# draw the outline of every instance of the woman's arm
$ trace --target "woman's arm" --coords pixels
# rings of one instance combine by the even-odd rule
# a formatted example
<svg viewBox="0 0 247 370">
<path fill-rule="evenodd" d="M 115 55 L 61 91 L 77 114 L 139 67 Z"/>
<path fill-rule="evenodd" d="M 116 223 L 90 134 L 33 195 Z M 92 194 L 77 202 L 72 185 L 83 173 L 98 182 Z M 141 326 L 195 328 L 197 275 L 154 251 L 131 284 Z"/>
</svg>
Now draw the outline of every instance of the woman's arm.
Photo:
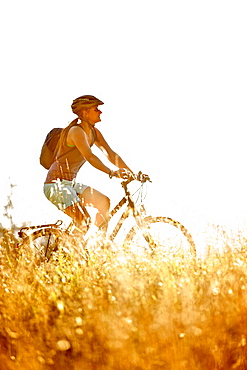
<svg viewBox="0 0 247 370">
<path fill-rule="evenodd" d="M 120 169 L 122 168 L 126 169 L 131 172 L 133 172 L 132 171 L 118 154 L 111 149 L 111 148 L 104 138 L 102 134 L 99 130 L 95 128 L 96 135 L 96 139 L 95 143 L 101 150 L 106 156 L 110 162 Z"/>
<path fill-rule="evenodd" d="M 124 178 L 126 177 L 126 174 L 124 170 L 121 170 L 121 168 L 117 171 L 113 171 L 111 170 L 106 166 L 104 164 L 96 155 L 94 155 L 88 142 L 87 137 L 84 131 L 77 127 L 72 127 L 69 134 L 71 143 L 74 144 L 81 153 L 86 160 L 94 167 L 99 170 L 108 174 L 111 176 L 114 176 Z M 124 162 L 121 162 L 122 165 L 124 165 Z M 127 165 L 126 167 L 122 167 L 128 169 Z M 110 162 L 114 164 L 116 163 L 112 162 Z M 97 142 L 96 140 L 96 144 L 97 146 Z"/>
<path fill-rule="evenodd" d="M 94 155 L 88 142 L 87 137 L 84 131 L 78 127 L 73 127 L 70 129 L 69 136 L 70 142 L 74 144 L 83 156 L 92 166 L 110 175 L 111 171 L 107 166 L 106 167 L 103 163 L 96 155 Z"/>
</svg>

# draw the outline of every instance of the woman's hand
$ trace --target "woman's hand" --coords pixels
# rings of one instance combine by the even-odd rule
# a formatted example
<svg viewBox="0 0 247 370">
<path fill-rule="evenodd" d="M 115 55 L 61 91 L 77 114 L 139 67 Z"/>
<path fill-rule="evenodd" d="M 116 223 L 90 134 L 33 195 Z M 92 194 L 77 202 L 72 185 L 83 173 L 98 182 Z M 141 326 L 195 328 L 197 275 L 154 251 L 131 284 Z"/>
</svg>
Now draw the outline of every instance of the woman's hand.
<svg viewBox="0 0 247 370">
<path fill-rule="evenodd" d="M 124 168 L 122 168 L 120 169 L 115 171 L 111 171 L 110 175 L 109 173 L 110 178 L 115 177 L 123 179 L 127 179 L 133 176 L 132 172 Z"/>
</svg>

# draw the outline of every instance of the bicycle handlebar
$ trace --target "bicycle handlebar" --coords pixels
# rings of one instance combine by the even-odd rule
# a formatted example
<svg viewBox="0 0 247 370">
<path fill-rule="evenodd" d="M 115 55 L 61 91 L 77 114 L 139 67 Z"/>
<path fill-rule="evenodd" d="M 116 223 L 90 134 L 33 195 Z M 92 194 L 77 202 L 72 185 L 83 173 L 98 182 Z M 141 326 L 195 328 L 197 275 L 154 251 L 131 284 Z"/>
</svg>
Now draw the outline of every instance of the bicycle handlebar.
<svg viewBox="0 0 247 370">
<path fill-rule="evenodd" d="M 121 184 L 125 189 L 127 185 L 134 180 L 135 180 L 139 181 L 143 183 L 148 182 L 146 181 L 152 182 L 149 176 L 145 174 L 144 174 L 140 171 L 139 170 L 138 174 L 131 174 L 128 179 L 121 182 Z"/>
<path fill-rule="evenodd" d="M 148 181 L 151 182 L 152 182 L 150 178 L 147 174 L 143 174 L 140 170 L 138 173 L 139 174 L 134 175 L 136 174 L 133 175 L 133 180 L 135 180 L 139 181 L 143 183 Z"/>
</svg>

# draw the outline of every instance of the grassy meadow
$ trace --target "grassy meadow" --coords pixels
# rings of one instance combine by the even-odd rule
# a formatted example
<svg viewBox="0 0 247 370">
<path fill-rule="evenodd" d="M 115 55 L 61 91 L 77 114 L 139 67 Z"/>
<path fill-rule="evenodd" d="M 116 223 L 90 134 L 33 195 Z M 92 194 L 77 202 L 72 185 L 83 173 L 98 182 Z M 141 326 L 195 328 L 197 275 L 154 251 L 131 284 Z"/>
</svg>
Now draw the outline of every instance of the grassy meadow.
<svg viewBox="0 0 247 370">
<path fill-rule="evenodd" d="M 208 370 L 247 369 L 247 279 L 245 237 L 241 240 L 242 245 L 236 249 L 229 246 L 226 238 L 225 247 L 220 253 L 211 243 L 208 255 L 197 260 L 143 253 L 139 254 L 123 247 L 119 251 L 106 248 L 92 250 L 88 262 L 73 251 L 66 256 L 58 254 L 50 263 L 37 263 L 24 253 L 20 254 L 16 248 L 16 239 L 10 231 L 1 229 L 0 263 L 0 370 L 42 370 L 46 369 L 67 370 L 184 370 Z"/>
</svg>

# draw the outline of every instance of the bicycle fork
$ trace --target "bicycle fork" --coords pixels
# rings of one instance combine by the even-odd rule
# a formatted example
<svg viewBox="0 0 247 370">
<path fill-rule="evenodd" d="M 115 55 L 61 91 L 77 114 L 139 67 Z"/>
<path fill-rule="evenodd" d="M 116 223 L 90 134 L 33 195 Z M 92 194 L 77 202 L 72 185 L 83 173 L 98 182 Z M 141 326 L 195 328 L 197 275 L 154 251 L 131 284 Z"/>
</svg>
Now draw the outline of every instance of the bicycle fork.
<svg viewBox="0 0 247 370">
<path fill-rule="evenodd" d="M 148 231 L 149 226 L 143 222 L 143 219 L 146 215 L 146 210 L 144 205 L 142 204 L 139 211 L 136 211 L 135 209 L 134 215 L 138 228 L 140 229 L 145 240 L 148 243 L 149 247 L 152 251 L 152 253 L 157 246 L 151 235 Z"/>
</svg>

